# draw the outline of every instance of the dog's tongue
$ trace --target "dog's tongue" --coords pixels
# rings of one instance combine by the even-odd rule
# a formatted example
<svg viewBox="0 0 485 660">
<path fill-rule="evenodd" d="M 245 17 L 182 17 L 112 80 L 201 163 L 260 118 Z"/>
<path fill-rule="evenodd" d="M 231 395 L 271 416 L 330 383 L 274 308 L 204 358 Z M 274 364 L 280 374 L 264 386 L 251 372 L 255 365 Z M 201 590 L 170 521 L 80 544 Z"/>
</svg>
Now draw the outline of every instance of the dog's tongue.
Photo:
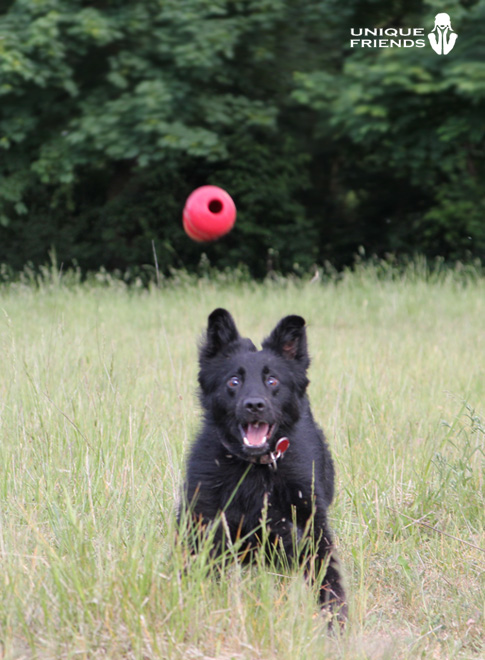
<svg viewBox="0 0 485 660">
<path fill-rule="evenodd" d="M 269 430 L 269 425 L 266 423 L 260 423 L 254 424 L 250 423 L 252 424 L 248 424 L 246 431 L 246 437 L 250 446 L 259 446 L 263 444 L 267 435 Z"/>
</svg>

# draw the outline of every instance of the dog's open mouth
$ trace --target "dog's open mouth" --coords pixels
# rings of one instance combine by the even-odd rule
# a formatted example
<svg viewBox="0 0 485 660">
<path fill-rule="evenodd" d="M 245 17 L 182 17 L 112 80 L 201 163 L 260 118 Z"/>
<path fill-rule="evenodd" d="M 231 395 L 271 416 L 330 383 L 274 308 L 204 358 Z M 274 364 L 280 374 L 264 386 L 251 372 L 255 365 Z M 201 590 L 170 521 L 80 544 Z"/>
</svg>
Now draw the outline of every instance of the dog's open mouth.
<svg viewBox="0 0 485 660">
<path fill-rule="evenodd" d="M 271 436 L 274 429 L 274 425 L 271 425 L 266 422 L 260 422 L 248 423 L 248 424 L 240 427 L 241 436 L 246 447 L 259 448 L 263 447 Z"/>
</svg>

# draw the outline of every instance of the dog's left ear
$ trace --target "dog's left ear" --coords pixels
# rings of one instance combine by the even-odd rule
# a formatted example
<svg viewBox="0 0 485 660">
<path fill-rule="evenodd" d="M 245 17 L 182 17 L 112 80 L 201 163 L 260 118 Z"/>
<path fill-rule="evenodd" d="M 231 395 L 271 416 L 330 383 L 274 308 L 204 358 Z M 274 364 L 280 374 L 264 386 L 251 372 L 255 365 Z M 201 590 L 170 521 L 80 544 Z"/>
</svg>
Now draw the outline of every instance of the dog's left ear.
<svg viewBox="0 0 485 660">
<path fill-rule="evenodd" d="M 264 349 L 268 349 L 289 360 L 294 360 L 300 362 L 305 369 L 308 368 L 310 361 L 308 354 L 305 321 L 301 316 L 292 315 L 283 318 L 277 325 L 272 332 L 269 337 L 264 340 L 262 345 Z"/>
</svg>

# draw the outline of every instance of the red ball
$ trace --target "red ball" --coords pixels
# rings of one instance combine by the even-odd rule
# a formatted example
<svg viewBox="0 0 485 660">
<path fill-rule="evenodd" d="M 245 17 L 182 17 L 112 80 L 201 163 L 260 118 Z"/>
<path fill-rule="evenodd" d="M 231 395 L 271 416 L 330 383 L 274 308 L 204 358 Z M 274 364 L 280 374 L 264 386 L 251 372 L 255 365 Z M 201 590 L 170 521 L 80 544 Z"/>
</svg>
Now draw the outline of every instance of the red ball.
<svg viewBox="0 0 485 660">
<path fill-rule="evenodd" d="M 223 236 L 231 230 L 236 220 L 236 207 L 230 195 L 220 187 L 209 185 L 198 188 L 191 193 L 187 199 L 183 213 L 183 224 L 185 231 L 190 238 L 198 242 L 206 242 L 213 241 Z"/>
</svg>

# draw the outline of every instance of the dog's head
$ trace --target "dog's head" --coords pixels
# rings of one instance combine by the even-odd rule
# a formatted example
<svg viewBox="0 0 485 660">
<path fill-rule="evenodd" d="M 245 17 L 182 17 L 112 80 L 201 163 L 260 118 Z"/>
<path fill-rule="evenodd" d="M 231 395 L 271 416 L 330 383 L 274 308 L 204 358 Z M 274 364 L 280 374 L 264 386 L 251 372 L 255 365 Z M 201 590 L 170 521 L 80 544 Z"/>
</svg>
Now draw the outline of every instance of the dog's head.
<svg viewBox="0 0 485 660">
<path fill-rule="evenodd" d="M 294 315 L 283 318 L 263 342 L 262 349 L 258 351 L 252 341 L 240 336 L 232 316 L 225 309 L 217 309 L 209 316 L 207 331 L 200 349 L 199 359 L 200 363 L 199 379 L 202 403 L 209 421 L 214 423 L 223 435 L 225 446 L 229 445 L 234 452 L 245 457 L 259 456 L 273 450 L 279 437 L 290 434 L 292 427 L 300 417 L 301 402 L 308 384 L 306 373 L 309 362 L 304 318 Z"/>
</svg>

